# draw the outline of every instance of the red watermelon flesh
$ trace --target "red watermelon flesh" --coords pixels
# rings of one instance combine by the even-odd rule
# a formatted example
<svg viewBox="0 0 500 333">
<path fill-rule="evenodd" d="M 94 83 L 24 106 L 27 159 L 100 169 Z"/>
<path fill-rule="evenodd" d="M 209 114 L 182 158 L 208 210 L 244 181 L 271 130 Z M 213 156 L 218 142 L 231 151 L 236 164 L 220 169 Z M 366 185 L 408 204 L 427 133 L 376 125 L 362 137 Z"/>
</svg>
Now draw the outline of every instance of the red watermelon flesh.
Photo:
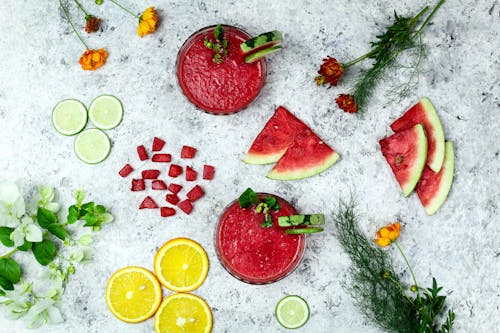
<svg viewBox="0 0 500 333">
<path fill-rule="evenodd" d="M 439 118 L 434 107 L 431 102 L 427 97 L 424 97 L 416 104 L 409 109 L 403 116 L 398 119 L 391 125 L 391 129 L 395 132 L 399 132 L 406 129 L 410 128 L 419 123 L 423 125 L 427 136 L 428 144 L 428 148 L 426 164 L 435 172 L 439 172 L 444 159 L 445 151 L 445 145 L 443 129 Z"/>
<path fill-rule="evenodd" d="M 436 173 L 426 166 L 420 180 L 416 187 L 416 191 L 420 200 L 424 207 L 427 214 L 432 215 L 440 208 L 445 201 L 451 188 L 454 172 L 454 154 L 452 142 L 445 142 L 445 158 L 443 164 L 439 173 Z"/>
<path fill-rule="evenodd" d="M 272 117 L 268 121 L 261 132 L 256 137 L 243 161 L 249 164 L 267 164 L 276 162 L 281 158 L 298 133 L 308 128 L 302 121 L 297 118 L 282 106 L 279 106 Z"/>
<path fill-rule="evenodd" d="M 403 191 L 404 196 L 408 196 L 414 189 L 422 174 L 425 164 L 427 153 L 427 140 L 424 128 L 420 123 L 410 128 L 394 134 L 379 141 L 382 153 L 386 159 L 392 170 Z"/>
<path fill-rule="evenodd" d="M 338 160 L 339 156 L 335 151 L 324 142 L 313 132 L 308 127 L 298 134 L 288 148 L 285 153 L 273 168 L 267 175 L 268 178 L 282 180 L 294 180 L 309 177 L 318 174 L 332 166 Z"/>
</svg>

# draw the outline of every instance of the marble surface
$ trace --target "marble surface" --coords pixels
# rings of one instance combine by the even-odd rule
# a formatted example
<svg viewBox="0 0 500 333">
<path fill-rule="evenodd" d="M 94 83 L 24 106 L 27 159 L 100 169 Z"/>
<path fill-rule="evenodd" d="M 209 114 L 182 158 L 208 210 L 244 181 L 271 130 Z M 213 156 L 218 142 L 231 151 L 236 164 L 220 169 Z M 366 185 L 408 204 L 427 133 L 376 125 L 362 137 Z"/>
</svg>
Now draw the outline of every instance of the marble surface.
<svg viewBox="0 0 500 333">
<path fill-rule="evenodd" d="M 275 303 L 286 294 L 301 294 L 309 303 L 312 315 L 306 326 L 296 332 L 381 332 L 361 316 L 343 287 L 349 284 L 348 269 L 350 264 L 336 238 L 330 218 L 326 232 L 309 237 L 305 258 L 294 274 L 279 282 L 265 286 L 246 285 L 228 275 L 217 260 L 213 240 L 214 226 L 223 207 L 247 187 L 278 194 L 294 203 L 299 211 L 333 213 L 340 198 L 347 198 L 352 191 L 358 196 L 363 231 L 371 235 L 379 227 L 399 214 L 404 222 L 401 241 L 420 281 L 430 282 L 433 275 L 441 283 L 456 314 L 455 332 L 500 332 L 500 180 L 500 64 L 500 4 L 497 0 L 447 1 L 424 34 L 427 51 L 418 87 L 404 100 L 392 103 L 386 95 L 388 83 L 378 87 L 363 118 L 345 114 L 336 108 L 332 97 L 352 87 L 355 72 L 344 77 L 338 88 L 318 89 L 312 79 L 323 56 L 330 55 L 346 60 L 363 53 L 395 9 L 400 14 L 414 14 L 425 4 L 433 5 L 435 1 L 329 1 L 325 0 L 225 1 L 125 1 L 139 11 L 150 5 L 158 7 L 162 21 L 158 32 L 140 39 L 135 32 L 137 22 L 106 0 L 100 8 L 91 1 L 83 1 L 92 13 L 105 19 L 103 31 L 85 38 L 92 48 L 104 47 L 110 52 L 107 64 L 96 72 L 83 72 L 77 62 L 83 50 L 55 1 L 0 0 L 0 125 L 0 178 L 14 180 L 30 195 L 40 183 L 56 186 L 62 203 L 67 207 L 73 188 L 86 187 L 91 198 L 110 206 L 117 220 L 97 234 L 93 261 L 79 267 L 67 286 L 60 308 L 66 321 L 60 325 L 40 328 L 37 332 L 121 332 L 153 332 L 152 320 L 133 325 L 120 322 L 107 310 L 104 299 L 105 282 L 114 271 L 128 265 L 139 265 L 152 269 L 154 252 L 166 241 L 177 236 L 191 237 L 206 247 L 211 263 L 208 279 L 195 293 L 205 298 L 212 307 L 214 318 L 213 332 L 284 332 L 273 317 Z M 284 50 L 269 59 L 267 81 L 257 101 L 237 115 L 217 117 L 198 111 L 185 99 L 178 88 L 174 67 L 178 48 L 194 30 L 219 22 L 237 25 L 254 34 L 279 28 L 285 35 Z M 422 96 L 430 96 L 441 118 L 446 138 L 454 142 L 456 155 L 455 179 L 447 202 L 435 216 L 426 216 L 415 194 L 405 200 L 380 152 L 377 141 L 391 132 L 388 125 Z M 217 167 L 216 179 L 206 185 L 206 194 L 189 217 L 180 213 L 174 218 L 162 219 L 157 212 L 137 211 L 142 194 L 130 193 L 128 180 L 122 180 L 116 173 L 126 161 L 141 167 L 135 156 L 135 146 L 150 143 L 154 135 L 166 139 L 168 149 L 175 152 L 185 143 L 199 148 L 198 164 L 209 162 Z M 319 176 L 290 183 L 265 179 L 269 166 L 247 166 L 240 161 L 251 142 L 277 105 L 285 105 L 342 154 L 340 162 Z M 108 132 L 114 146 L 108 159 L 99 165 L 85 165 L 73 153 L 73 138 L 57 134 L 49 121 L 53 106 L 61 99 L 76 98 L 87 104 L 102 93 L 117 95 L 123 102 L 126 114 L 120 126 Z M 0 333 L 29 332 L 21 322 L 9 321 L 0 314 Z M 17 255 L 29 277 L 36 277 L 37 265 Z M 406 75 L 398 72 L 392 82 L 403 81 Z M 394 254 L 398 270 L 403 271 L 403 262 Z M 74 18 L 79 14 L 72 8 Z"/>
</svg>

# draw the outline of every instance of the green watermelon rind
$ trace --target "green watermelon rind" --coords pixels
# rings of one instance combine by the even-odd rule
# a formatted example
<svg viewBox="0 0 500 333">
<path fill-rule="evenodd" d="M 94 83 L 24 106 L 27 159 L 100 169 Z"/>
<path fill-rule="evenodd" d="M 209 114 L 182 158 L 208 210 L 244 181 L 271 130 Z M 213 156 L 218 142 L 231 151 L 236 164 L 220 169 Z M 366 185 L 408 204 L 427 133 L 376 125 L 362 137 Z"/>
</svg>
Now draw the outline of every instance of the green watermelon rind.
<svg viewBox="0 0 500 333">
<path fill-rule="evenodd" d="M 288 146 L 280 151 L 275 153 L 269 154 L 263 154 L 247 153 L 247 154 L 242 161 L 247 164 L 254 164 L 256 165 L 269 164 L 277 162 L 285 153 L 288 148 Z"/>
<path fill-rule="evenodd" d="M 450 191 L 453 182 L 454 174 L 454 152 L 453 143 L 450 141 L 445 141 L 445 156 L 443 164 L 445 168 L 443 176 L 442 176 L 439 188 L 431 202 L 427 205 L 424 205 L 424 208 L 427 215 L 432 215 L 436 213 L 446 200 Z"/>
<path fill-rule="evenodd" d="M 340 156 L 337 152 L 332 152 L 322 163 L 317 165 L 313 167 L 309 167 L 304 169 L 290 171 L 280 172 L 272 170 L 268 173 L 267 178 L 278 180 L 297 180 L 310 177 L 318 174 L 326 170 L 335 164 L 338 160 Z"/>
<path fill-rule="evenodd" d="M 426 164 L 428 144 L 426 135 L 425 130 L 422 124 L 418 124 L 414 126 L 414 129 L 417 133 L 418 150 L 415 162 L 413 167 L 410 172 L 411 176 L 406 184 L 400 184 L 403 191 L 403 196 L 407 197 L 412 193 L 421 177 L 423 171 Z"/>
</svg>

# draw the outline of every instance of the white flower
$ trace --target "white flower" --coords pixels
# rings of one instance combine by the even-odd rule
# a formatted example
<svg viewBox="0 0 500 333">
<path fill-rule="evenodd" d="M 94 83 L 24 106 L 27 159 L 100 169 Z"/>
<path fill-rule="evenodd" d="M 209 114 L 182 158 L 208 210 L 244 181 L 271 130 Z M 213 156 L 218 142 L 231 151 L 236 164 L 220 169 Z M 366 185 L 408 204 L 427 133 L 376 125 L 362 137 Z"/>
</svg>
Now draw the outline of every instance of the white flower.
<svg viewBox="0 0 500 333">
<path fill-rule="evenodd" d="M 37 225 L 33 223 L 33 219 L 25 215 L 21 220 L 21 224 L 12 232 L 10 236 L 11 240 L 13 240 L 16 247 L 21 246 L 25 243 L 25 239 L 30 242 L 41 242 L 43 239 L 42 230 Z"/>
<path fill-rule="evenodd" d="M 29 304 L 31 292 L 31 284 L 23 283 L 20 287 L 16 285 L 14 290 L 10 291 L 5 291 L 5 295 L 2 297 L 2 301 L 0 303 L 5 305 L 7 311 L 6 316 L 9 319 L 14 320 L 19 318 L 23 316 L 28 312 L 29 308 Z"/>
<path fill-rule="evenodd" d="M 52 287 L 57 290 L 62 290 L 63 284 L 66 278 L 65 274 L 62 271 L 59 267 L 55 266 L 51 266 L 50 268 L 43 273 L 42 272 L 41 278 L 49 280 L 52 284 Z"/>
<path fill-rule="evenodd" d="M 88 234 L 84 235 L 79 238 L 79 242 L 81 245 L 88 246 L 92 244 L 93 242 L 93 236 L 91 234 Z"/>
<path fill-rule="evenodd" d="M 25 319 L 25 323 L 28 328 L 37 328 L 44 324 L 54 324 L 61 323 L 63 320 L 62 316 L 59 310 L 55 305 L 56 302 L 50 298 L 44 298 L 33 305 L 29 310 L 27 314 Z"/>
<path fill-rule="evenodd" d="M 0 226 L 15 227 L 19 226 L 19 218 L 25 214 L 25 203 L 23 198 L 16 184 L 12 182 L 4 181 L 0 181 Z"/>
<path fill-rule="evenodd" d="M 58 212 L 60 208 L 60 204 L 56 202 L 52 202 L 55 196 L 53 187 L 45 186 L 40 186 L 39 189 L 39 193 L 40 199 L 38 202 L 39 206 L 56 213 Z"/>
</svg>

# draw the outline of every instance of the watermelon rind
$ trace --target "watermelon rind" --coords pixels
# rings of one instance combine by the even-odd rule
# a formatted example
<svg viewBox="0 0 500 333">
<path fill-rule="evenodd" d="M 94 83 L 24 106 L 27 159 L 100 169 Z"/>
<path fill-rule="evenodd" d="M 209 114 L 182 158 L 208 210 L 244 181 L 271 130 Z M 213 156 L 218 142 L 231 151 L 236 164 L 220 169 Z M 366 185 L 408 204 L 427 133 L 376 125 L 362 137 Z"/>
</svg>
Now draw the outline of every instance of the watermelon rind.
<svg viewBox="0 0 500 333">
<path fill-rule="evenodd" d="M 409 128 L 417 123 L 423 123 L 427 135 L 428 145 L 428 154 L 426 164 L 435 172 L 439 172 L 443 163 L 445 154 L 445 144 L 444 133 L 440 119 L 432 103 L 428 97 L 423 97 L 418 103 L 411 108 L 391 125 L 391 129 L 396 132 Z M 427 123 L 421 121 L 424 119 L 418 119 L 412 121 L 415 116 L 419 116 L 424 117 Z M 422 110 L 420 114 L 415 114 L 415 112 L 419 111 Z"/>
<path fill-rule="evenodd" d="M 267 178 L 278 180 L 296 180 L 310 177 L 318 174 L 324 171 L 329 168 L 337 162 L 340 156 L 337 152 L 333 152 L 330 156 L 325 159 L 322 163 L 316 166 L 302 169 L 297 169 L 292 171 L 280 172 L 273 169 L 268 173 Z"/>
<path fill-rule="evenodd" d="M 441 169 L 439 173 L 441 177 L 437 186 L 437 190 L 427 203 L 424 203 L 423 195 L 427 196 L 426 189 L 426 185 L 423 181 L 432 181 L 433 175 L 437 175 L 432 170 L 428 169 L 424 170 L 421 182 L 416 186 L 416 191 L 423 205 L 427 215 L 432 215 L 436 213 L 444 203 L 446 200 L 451 188 L 454 176 L 454 151 L 453 144 L 450 140 L 445 143 L 445 158 Z"/>
<path fill-rule="evenodd" d="M 277 162 L 286 151 L 288 147 L 284 148 L 271 154 L 263 154 L 251 153 L 249 152 L 242 161 L 247 164 L 269 164 Z"/>
</svg>

